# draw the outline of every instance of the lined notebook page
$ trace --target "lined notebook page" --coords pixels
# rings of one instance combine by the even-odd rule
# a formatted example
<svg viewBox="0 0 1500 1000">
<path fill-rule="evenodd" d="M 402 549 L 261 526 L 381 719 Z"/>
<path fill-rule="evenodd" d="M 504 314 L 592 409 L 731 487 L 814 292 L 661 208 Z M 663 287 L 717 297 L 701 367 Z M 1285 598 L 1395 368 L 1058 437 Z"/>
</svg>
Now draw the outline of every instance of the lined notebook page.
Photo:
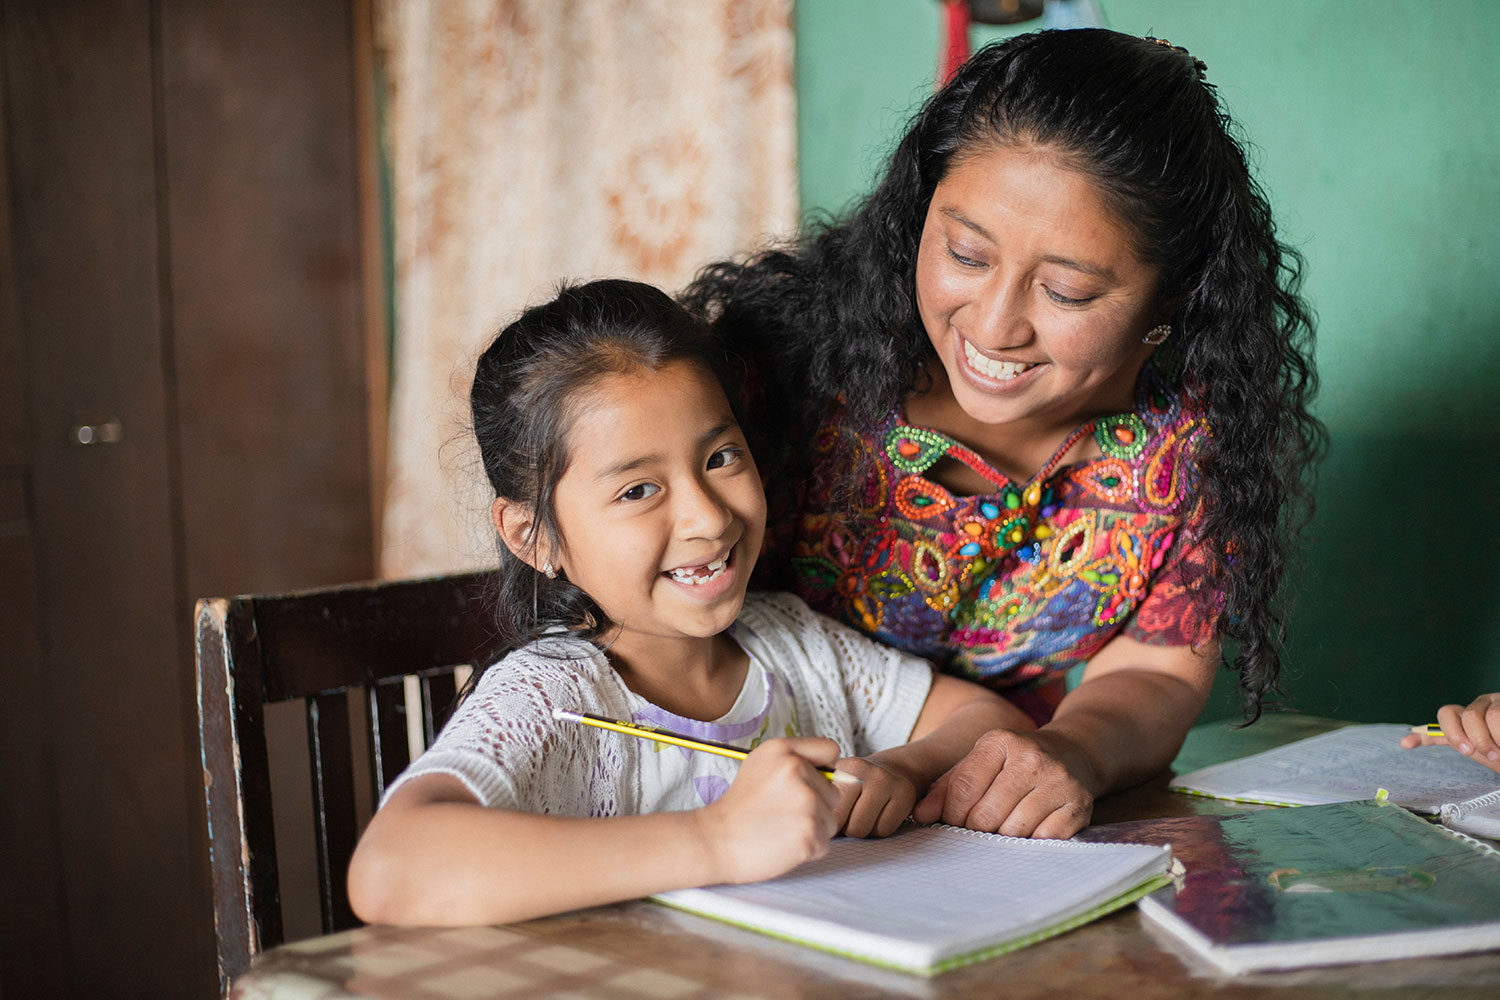
<svg viewBox="0 0 1500 1000">
<path fill-rule="evenodd" d="M 1278 748 L 1183 775 L 1170 782 L 1175 788 L 1228 798 L 1307 805 L 1374 798 L 1381 787 L 1388 791 L 1390 801 L 1417 812 L 1437 813 L 1443 804 L 1460 802 L 1500 787 L 1500 776 L 1449 747 L 1434 746 L 1406 750 L 1398 744 L 1410 727 L 1394 723 L 1350 726 L 1291 743 Z"/>
<path fill-rule="evenodd" d="M 900 966 L 919 966 L 1027 936 L 1089 912 L 1165 870 L 1171 853 L 1163 847 L 1010 838 L 940 826 L 910 826 L 884 840 L 836 839 L 825 856 L 770 882 L 663 893 L 653 899 L 837 951 L 871 952 Z"/>
</svg>

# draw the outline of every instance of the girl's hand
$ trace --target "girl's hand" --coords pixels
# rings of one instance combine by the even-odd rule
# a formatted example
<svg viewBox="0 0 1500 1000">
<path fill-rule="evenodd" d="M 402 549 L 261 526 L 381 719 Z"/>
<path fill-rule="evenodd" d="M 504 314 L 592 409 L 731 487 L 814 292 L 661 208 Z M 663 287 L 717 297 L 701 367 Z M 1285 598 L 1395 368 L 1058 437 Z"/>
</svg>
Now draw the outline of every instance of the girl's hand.
<svg viewBox="0 0 1500 1000">
<path fill-rule="evenodd" d="M 743 763 L 729 789 L 717 801 L 697 811 L 703 835 L 715 858 L 721 882 L 753 882 L 775 877 L 804 862 L 822 856 L 838 828 L 835 813 L 839 798 L 835 785 L 814 766 L 832 764 L 839 752 L 834 741 L 818 738 L 772 739 L 755 748 Z"/>
<path fill-rule="evenodd" d="M 1084 754 L 1065 739 L 1045 729 L 1030 731 L 1001 730 L 990 731 L 978 740 L 969 754 L 935 782 L 914 810 L 914 819 L 923 823 L 939 821 L 971 829 L 1023 837 L 1067 838 L 1087 824 L 1091 815 L 1096 781 Z"/>
<path fill-rule="evenodd" d="M 1449 745 L 1493 770 L 1500 772 L 1500 693 L 1488 693 L 1479 696 L 1467 706 L 1452 704 L 1442 706 L 1437 713 L 1439 725 L 1443 731 L 1442 736 L 1411 733 L 1402 738 L 1401 745 L 1407 748 L 1425 745 Z"/>
<path fill-rule="evenodd" d="M 890 835 L 910 816 L 916 799 L 917 789 L 914 779 L 881 753 L 865 758 L 855 757 L 839 759 L 837 770 L 861 778 L 862 785 L 837 785 L 840 797 L 835 816 L 840 831 L 846 835 L 861 838 L 870 836 L 883 837 Z"/>
</svg>

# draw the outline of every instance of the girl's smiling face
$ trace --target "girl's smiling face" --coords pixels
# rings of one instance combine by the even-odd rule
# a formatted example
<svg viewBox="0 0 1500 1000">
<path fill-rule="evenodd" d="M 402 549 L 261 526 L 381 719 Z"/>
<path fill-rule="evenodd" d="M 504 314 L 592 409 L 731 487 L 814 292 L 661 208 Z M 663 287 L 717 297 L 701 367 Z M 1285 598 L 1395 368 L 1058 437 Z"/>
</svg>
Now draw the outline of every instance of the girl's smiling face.
<svg viewBox="0 0 1500 1000">
<path fill-rule="evenodd" d="M 918 252 L 915 286 L 919 314 L 959 406 L 974 420 L 987 425 L 1018 424 L 1042 434 L 1068 431 L 1088 416 L 1129 408 L 1138 371 L 1152 349 L 1141 340 L 1150 328 L 1165 319 L 1158 302 L 1158 272 L 1137 257 L 1130 235 L 1102 199 L 1095 181 L 1044 147 L 1004 145 L 958 159 L 938 185 L 929 206 Z"/>
<path fill-rule="evenodd" d="M 677 361 L 658 369 L 603 377 L 581 393 L 568 408 L 570 423 L 567 435 L 569 464 L 556 486 L 554 501 L 561 548 L 558 560 L 570 581 L 588 593 L 620 629 L 614 645 L 623 653 L 642 639 L 714 636 L 730 626 L 739 613 L 764 534 L 766 510 L 763 488 L 742 432 L 716 379 L 698 365 Z"/>
</svg>

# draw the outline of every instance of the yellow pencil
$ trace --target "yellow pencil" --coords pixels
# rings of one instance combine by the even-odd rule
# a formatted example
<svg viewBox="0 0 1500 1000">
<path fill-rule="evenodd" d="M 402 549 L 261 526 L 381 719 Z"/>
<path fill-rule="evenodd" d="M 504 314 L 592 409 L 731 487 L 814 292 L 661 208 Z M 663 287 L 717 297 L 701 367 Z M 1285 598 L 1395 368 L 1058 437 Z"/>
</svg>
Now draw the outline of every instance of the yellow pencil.
<svg viewBox="0 0 1500 1000">
<path fill-rule="evenodd" d="M 1435 723 L 1427 723 L 1429 724 L 1415 726 L 1411 727 L 1411 733 L 1419 735 L 1424 735 L 1436 737 L 1444 737 L 1445 733 L 1442 730 L 1440 725 Z"/>
<path fill-rule="evenodd" d="M 627 735 L 743 761 L 748 755 L 749 751 L 729 744 L 696 738 L 664 729 L 628 721 L 611 719 L 589 713 L 575 712 L 562 709 L 553 709 L 553 719 L 579 723 Z M 818 770 L 835 783 L 862 784 L 860 778 L 825 766 L 817 766 Z"/>
</svg>

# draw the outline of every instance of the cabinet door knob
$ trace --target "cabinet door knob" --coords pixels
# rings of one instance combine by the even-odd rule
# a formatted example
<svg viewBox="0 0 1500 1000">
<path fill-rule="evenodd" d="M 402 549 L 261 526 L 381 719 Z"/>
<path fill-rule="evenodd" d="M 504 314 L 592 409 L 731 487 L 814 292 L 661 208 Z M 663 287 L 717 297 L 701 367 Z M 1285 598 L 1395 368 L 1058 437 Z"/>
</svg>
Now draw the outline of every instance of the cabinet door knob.
<svg viewBox="0 0 1500 1000">
<path fill-rule="evenodd" d="M 123 436 L 123 426 L 117 418 L 111 418 L 104 422 L 96 424 L 85 424 L 73 427 L 69 434 L 69 442 L 80 446 L 117 444 Z"/>
</svg>

